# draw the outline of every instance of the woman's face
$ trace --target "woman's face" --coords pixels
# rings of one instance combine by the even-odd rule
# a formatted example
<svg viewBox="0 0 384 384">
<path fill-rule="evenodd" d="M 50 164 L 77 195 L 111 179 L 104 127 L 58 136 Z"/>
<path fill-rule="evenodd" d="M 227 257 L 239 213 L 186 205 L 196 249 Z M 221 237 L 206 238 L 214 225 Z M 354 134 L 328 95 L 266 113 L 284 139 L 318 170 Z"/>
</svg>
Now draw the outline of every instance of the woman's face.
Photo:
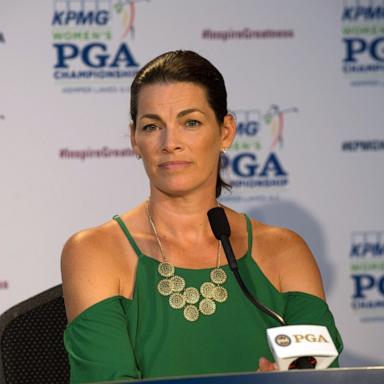
<svg viewBox="0 0 384 384">
<path fill-rule="evenodd" d="M 236 125 L 232 116 L 227 114 L 222 125 L 218 123 L 214 112 L 208 102 L 204 88 L 198 85 L 186 82 L 177 82 L 175 83 L 158 83 L 143 87 L 138 96 L 138 104 L 137 119 L 131 133 L 132 146 L 136 153 L 142 157 L 152 188 L 158 189 L 167 194 L 181 194 L 201 188 L 211 188 L 215 191 L 219 153 L 222 149 L 229 147 L 235 134 Z"/>
</svg>

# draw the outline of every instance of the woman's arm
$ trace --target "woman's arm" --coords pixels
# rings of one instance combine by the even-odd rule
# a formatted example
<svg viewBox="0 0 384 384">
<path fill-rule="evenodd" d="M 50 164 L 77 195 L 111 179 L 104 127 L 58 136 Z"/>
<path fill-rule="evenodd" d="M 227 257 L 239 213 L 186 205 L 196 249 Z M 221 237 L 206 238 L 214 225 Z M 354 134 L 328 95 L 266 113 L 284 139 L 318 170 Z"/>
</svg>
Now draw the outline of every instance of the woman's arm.
<svg viewBox="0 0 384 384">
<path fill-rule="evenodd" d="M 277 254 L 277 263 L 279 274 L 279 288 L 281 292 L 297 291 L 307 293 L 321 298 L 325 301 L 325 295 L 321 275 L 315 259 L 305 241 L 298 235 L 294 232 L 286 229 L 279 229 L 278 240 L 280 243 L 280 248 Z"/>
<path fill-rule="evenodd" d="M 122 287 L 127 286 L 127 281 L 130 277 L 121 271 L 132 269 L 124 264 L 126 252 L 119 249 L 119 239 L 114 236 L 114 231 L 106 231 L 104 227 L 84 231 L 72 236 L 65 245 L 62 254 L 62 271 L 65 303 L 69 324 L 65 330 L 64 341 L 70 364 L 71 383 L 75 383 L 131 379 L 137 379 L 141 377 L 141 373 L 137 365 L 135 351 L 133 347 L 128 325 L 127 304 L 129 300 L 121 292 Z"/>
<path fill-rule="evenodd" d="M 331 329 L 337 342 L 340 338 L 334 325 L 332 316 L 326 304 L 324 303 L 325 297 L 322 280 L 318 266 L 309 248 L 303 239 L 294 232 L 287 229 L 267 226 L 256 223 L 258 226 L 254 238 L 255 246 L 254 253 L 256 261 L 274 286 L 282 293 L 286 293 L 291 296 L 293 301 L 288 303 L 288 312 L 284 315 L 290 317 L 288 322 L 293 321 L 293 324 L 297 324 L 302 321 L 306 322 L 308 319 L 307 309 L 319 310 L 319 318 L 316 320 L 332 325 Z M 277 370 L 277 366 L 263 357 L 259 361 L 259 371 L 265 371 Z M 315 324 L 314 319 L 309 319 L 311 324 Z M 304 295 L 300 296 L 302 292 Z"/>
<path fill-rule="evenodd" d="M 61 265 L 64 296 L 67 315 L 69 322 L 86 309 L 96 303 L 106 298 L 119 294 L 119 275 L 113 261 L 113 255 L 111 255 L 110 242 L 101 229 L 90 229 L 77 233 L 68 240 L 63 249 L 61 261 Z"/>
</svg>

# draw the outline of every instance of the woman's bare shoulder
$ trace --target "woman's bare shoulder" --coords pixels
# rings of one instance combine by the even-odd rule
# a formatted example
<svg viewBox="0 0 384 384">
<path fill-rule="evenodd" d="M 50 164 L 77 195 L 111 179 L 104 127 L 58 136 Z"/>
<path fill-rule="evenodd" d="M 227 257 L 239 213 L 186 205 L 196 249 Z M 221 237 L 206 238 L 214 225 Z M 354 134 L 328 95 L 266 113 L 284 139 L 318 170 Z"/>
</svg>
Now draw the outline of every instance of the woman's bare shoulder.
<svg viewBox="0 0 384 384">
<path fill-rule="evenodd" d="M 71 320 L 84 310 L 94 304 L 107 298 L 119 295 L 129 297 L 133 289 L 133 284 L 136 265 L 137 260 L 133 251 L 116 221 L 111 220 L 101 225 L 82 230 L 71 236 L 64 245 L 61 258 L 61 266 L 64 295 L 68 319 Z M 134 212 L 128 212 L 123 216 L 131 219 L 135 216 Z"/>
<path fill-rule="evenodd" d="M 114 230 L 112 221 L 100 226 L 82 230 L 71 236 L 65 244 L 62 252 L 61 261 L 61 266 L 64 295 L 68 319 L 72 319 L 86 308 L 108 297 L 113 296 L 118 294 L 119 284 L 119 277 L 116 272 L 116 259 L 114 256 L 115 245 L 113 245 Z"/>
<path fill-rule="evenodd" d="M 306 243 L 302 237 L 294 231 L 287 228 L 276 226 L 270 225 L 262 222 L 255 219 L 251 219 L 252 226 L 253 230 L 253 236 L 256 240 L 265 242 L 267 246 L 273 247 L 281 253 L 282 251 L 298 247 L 307 247 Z"/>
<path fill-rule="evenodd" d="M 258 263 L 266 269 L 270 274 L 272 279 L 279 290 L 283 292 L 292 291 L 300 291 L 315 295 L 324 298 L 324 292 L 320 272 L 315 259 L 310 249 L 303 238 L 294 231 L 281 227 L 269 225 L 253 219 L 252 221 L 254 249 L 254 255 Z"/>
<path fill-rule="evenodd" d="M 79 252 L 81 252 L 81 257 L 84 257 L 84 251 L 97 251 L 100 246 L 103 247 L 105 246 L 104 241 L 109 239 L 111 233 L 112 221 L 108 221 L 108 222 L 96 227 L 89 228 L 81 230 L 72 235 L 66 242 L 63 249 L 63 255 L 64 259 L 76 257 Z"/>
<path fill-rule="evenodd" d="M 107 263 L 113 260 L 111 257 L 108 257 L 114 249 L 118 235 L 117 227 L 113 219 L 99 226 L 81 230 L 72 235 L 66 242 L 63 248 L 62 255 L 62 266 L 70 268 L 73 267 L 79 268 L 83 264 L 91 267 L 100 262 Z"/>
</svg>

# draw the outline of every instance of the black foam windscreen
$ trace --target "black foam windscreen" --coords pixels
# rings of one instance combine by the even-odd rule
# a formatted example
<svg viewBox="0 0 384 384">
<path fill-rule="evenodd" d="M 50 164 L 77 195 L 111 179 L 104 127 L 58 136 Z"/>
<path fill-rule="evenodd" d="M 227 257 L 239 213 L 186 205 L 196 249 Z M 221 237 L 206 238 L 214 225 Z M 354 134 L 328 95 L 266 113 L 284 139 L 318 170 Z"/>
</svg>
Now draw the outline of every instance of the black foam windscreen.
<svg viewBox="0 0 384 384">
<path fill-rule="evenodd" d="M 231 231 L 228 220 L 225 213 L 224 209 L 221 207 L 216 207 L 211 209 L 207 212 L 207 213 L 211 227 L 215 237 L 219 240 L 220 240 L 222 236 L 230 237 Z"/>
</svg>

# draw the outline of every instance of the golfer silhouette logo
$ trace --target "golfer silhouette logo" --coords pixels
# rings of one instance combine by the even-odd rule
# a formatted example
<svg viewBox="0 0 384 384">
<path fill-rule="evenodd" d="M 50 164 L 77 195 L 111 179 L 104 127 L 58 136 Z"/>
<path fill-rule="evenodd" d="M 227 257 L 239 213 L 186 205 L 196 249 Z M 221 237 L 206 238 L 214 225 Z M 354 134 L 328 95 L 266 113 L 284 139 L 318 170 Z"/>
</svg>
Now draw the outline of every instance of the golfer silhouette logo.
<svg viewBox="0 0 384 384">
<path fill-rule="evenodd" d="M 130 33 L 133 39 L 134 37 L 134 32 L 135 32 L 134 28 L 135 12 L 136 14 L 135 3 L 142 1 L 150 1 L 148 0 L 118 0 L 114 5 L 115 12 L 120 15 L 123 26 L 123 32 L 121 36 L 121 41 L 127 38 Z"/>
<path fill-rule="evenodd" d="M 292 112 L 298 112 L 298 108 L 294 107 L 291 108 L 281 109 L 277 104 L 272 104 L 264 116 L 264 120 L 266 124 L 271 127 L 272 139 L 270 150 L 274 150 L 279 143 L 280 150 L 283 146 L 284 119 L 284 114 Z"/>
</svg>

